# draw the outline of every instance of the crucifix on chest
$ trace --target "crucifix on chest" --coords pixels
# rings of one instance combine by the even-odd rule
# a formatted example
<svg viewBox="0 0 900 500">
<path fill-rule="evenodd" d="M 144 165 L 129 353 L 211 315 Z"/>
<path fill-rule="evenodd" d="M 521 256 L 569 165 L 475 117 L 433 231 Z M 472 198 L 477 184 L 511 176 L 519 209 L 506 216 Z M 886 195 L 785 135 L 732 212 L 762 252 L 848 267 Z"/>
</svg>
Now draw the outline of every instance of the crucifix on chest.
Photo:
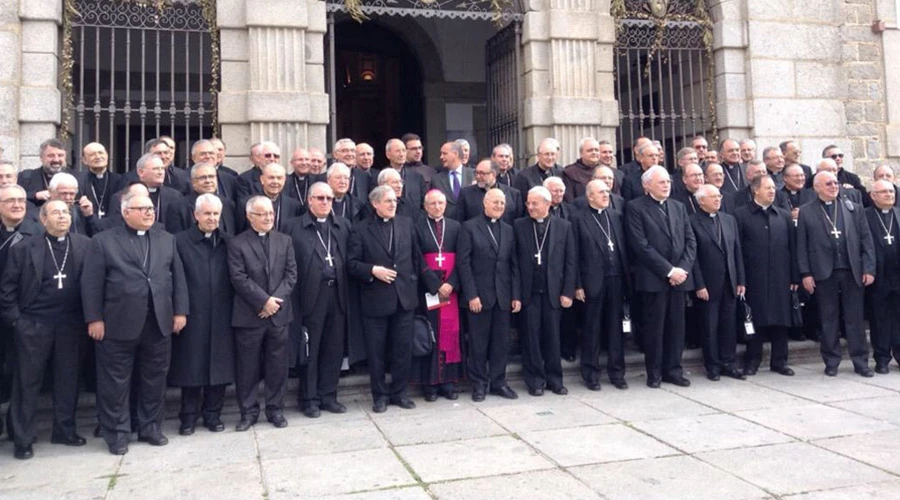
<svg viewBox="0 0 900 500">
<path fill-rule="evenodd" d="M 63 287 L 63 280 L 68 276 L 60 271 L 57 274 L 52 276 L 52 278 L 57 280 L 58 284 L 58 289 L 62 289 Z"/>
</svg>

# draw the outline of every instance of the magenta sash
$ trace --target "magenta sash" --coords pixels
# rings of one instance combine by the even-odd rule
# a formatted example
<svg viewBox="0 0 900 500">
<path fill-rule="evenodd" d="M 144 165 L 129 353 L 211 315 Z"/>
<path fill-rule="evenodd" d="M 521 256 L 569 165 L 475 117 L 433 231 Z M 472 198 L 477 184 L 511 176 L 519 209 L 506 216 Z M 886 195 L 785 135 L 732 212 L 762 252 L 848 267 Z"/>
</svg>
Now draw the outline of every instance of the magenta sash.
<svg viewBox="0 0 900 500">
<path fill-rule="evenodd" d="M 437 315 L 437 348 L 445 354 L 445 362 L 449 364 L 461 362 L 461 355 L 459 335 L 460 328 L 459 317 L 459 310 L 457 294 L 454 290 L 449 297 L 449 302 L 444 303 L 435 311 Z M 445 252 L 440 254 L 436 253 L 423 253 L 423 258 L 430 269 L 444 272 L 444 276 L 449 276 L 455 265 L 455 253 Z M 442 263 L 438 263 L 438 255 L 443 257 Z"/>
</svg>

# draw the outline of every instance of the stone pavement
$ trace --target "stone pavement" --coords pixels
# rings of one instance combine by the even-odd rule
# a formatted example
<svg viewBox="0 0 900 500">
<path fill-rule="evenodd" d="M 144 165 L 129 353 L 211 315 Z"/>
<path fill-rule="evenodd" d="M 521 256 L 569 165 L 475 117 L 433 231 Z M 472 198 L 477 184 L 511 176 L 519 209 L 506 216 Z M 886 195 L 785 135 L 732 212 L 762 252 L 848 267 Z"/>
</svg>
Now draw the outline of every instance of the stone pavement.
<svg viewBox="0 0 900 500">
<path fill-rule="evenodd" d="M 559 499 L 564 498 L 733 500 L 767 498 L 822 500 L 895 497 L 900 491 L 900 372 L 863 379 L 845 362 L 837 379 L 824 377 L 820 362 L 794 366 L 798 376 L 787 378 L 764 371 L 747 381 L 707 382 L 701 370 L 691 369 L 692 387 L 682 389 L 665 383 L 660 391 L 646 388 L 642 374 L 629 377 L 630 390 L 618 391 L 606 384 L 598 394 L 586 390 L 572 375 L 568 378 L 569 396 L 530 397 L 520 381 L 511 385 L 520 392 L 520 400 L 508 401 L 489 396 L 486 402 L 474 405 L 466 392 L 458 401 L 427 403 L 416 397 L 418 408 L 410 412 L 391 406 L 385 414 L 372 414 L 370 397 L 362 393 L 342 397 L 350 412 L 312 420 L 288 409 L 289 428 L 279 430 L 264 422 L 245 434 L 232 431 L 237 419 L 233 405 L 225 417 L 227 432 L 214 435 L 199 427 L 194 437 L 177 436 L 177 408 L 170 406 L 165 430 L 171 443 L 162 449 L 135 442 L 124 457 L 110 456 L 101 440 L 90 438 L 87 447 L 73 449 L 49 444 L 49 429 L 42 433 L 32 461 L 13 460 L 11 442 L 0 443 L 0 499 L 94 498 L 121 499 L 209 498 L 214 499 L 279 499 L 328 496 L 351 499 Z M 91 409 L 84 408 L 80 432 L 87 436 L 92 428 Z"/>
</svg>

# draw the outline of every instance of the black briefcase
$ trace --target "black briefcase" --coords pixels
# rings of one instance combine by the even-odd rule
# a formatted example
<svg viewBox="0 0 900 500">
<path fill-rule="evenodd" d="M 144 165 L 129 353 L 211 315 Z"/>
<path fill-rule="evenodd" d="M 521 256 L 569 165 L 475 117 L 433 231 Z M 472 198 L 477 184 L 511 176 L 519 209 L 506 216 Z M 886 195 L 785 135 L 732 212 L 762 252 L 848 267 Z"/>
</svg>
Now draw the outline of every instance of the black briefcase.
<svg viewBox="0 0 900 500">
<path fill-rule="evenodd" d="M 417 315 L 414 319 L 414 327 L 412 343 L 412 355 L 415 357 L 427 356 L 431 354 L 434 348 L 435 342 L 435 337 L 433 329 L 426 316 Z"/>
<path fill-rule="evenodd" d="M 802 304 L 797 290 L 791 292 L 791 327 L 799 328 L 803 326 L 803 315 Z"/>
<path fill-rule="evenodd" d="M 309 333 L 307 327 L 303 326 L 301 328 L 298 350 L 297 366 L 304 366 L 308 364 L 310 352 L 309 351 Z"/>
<path fill-rule="evenodd" d="M 751 308 L 744 298 L 740 297 L 737 305 L 738 327 L 741 338 L 746 341 L 754 337 L 756 334 L 753 322 L 752 312 Z"/>
</svg>

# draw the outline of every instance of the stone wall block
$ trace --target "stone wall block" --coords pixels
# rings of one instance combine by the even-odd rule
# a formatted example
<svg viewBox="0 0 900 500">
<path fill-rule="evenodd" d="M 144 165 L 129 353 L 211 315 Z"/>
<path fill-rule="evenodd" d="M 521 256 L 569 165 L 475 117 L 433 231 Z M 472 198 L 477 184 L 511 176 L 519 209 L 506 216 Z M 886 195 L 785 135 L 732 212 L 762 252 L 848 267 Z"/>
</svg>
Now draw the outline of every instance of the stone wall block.
<svg viewBox="0 0 900 500">
<path fill-rule="evenodd" d="M 56 87 L 58 83 L 57 73 L 58 63 L 56 56 L 52 54 L 42 53 L 22 53 L 22 73 L 30 86 L 37 86 Z"/>
<path fill-rule="evenodd" d="M 0 133 L 6 134 L 15 132 L 18 126 L 17 113 L 17 89 L 12 86 L 0 85 Z"/>
<path fill-rule="evenodd" d="M 850 136 L 870 136 L 874 135 L 878 133 L 878 128 L 877 124 L 865 122 L 864 123 L 846 124 L 846 133 Z"/>
<path fill-rule="evenodd" d="M 551 70 L 549 46 L 549 42 L 533 41 L 523 45 L 523 68 L 526 73 L 530 71 Z"/>
<path fill-rule="evenodd" d="M 900 125 L 890 124 L 886 126 L 886 150 L 888 156 L 895 157 L 900 157 Z"/>
<path fill-rule="evenodd" d="M 228 0 L 217 2 L 216 8 L 217 20 L 217 25 L 220 29 L 225 28 L 245 28 L 247 24 L 246 19 L 246 6 L 244 0 Z"/>
<path fill-rule="evenodd" d="M 49 0 L 20 0 L 19 5 L 19 17 L 23 20 L 40 20 L 53 21 L 60 24 L 62 20 L 62 2 Z"/>
<path fill-rule="evenodd" d="M 796 66 L 797 97 L 832 98 L 841 99 L 846 95 L 847 89 L 846 76 L 841 65 L 831 64 L 823 64 L 816 62 L 797 61 Z"/>
<path fill-rule="evenodd" d="M 839 28 L 833 26 L 817 25 L 797 25 L 784 23 L 762 22 L 752 22 L 749 26 L 749 38 L 751 42 L 750 50 L 753 57 L 801 60 L 819 60 L 835 62 L 840 62 L 841 52 L 841 44 L 833 42 L 841 38 Z"/>
<path fill-rule="evenodd" d="M 756 98 L 763 97 L 792 97 L 796 94 L 795 71 L 794 62 L 789 60 L 752 59 L 750 63 L 751 95 Z M 729 96 L 733 94 L 727 86 L 724 90 Z M 722 99 L 722 94 L 718 92 L 717 97 Z M 721 91 L 717 85 L 717 92 Z"/>
<path fill-rule="evenodd" d="M 309 94 L 301 92 L 248 91 L 247 96 L 247 119 L 252 122 L 268 121 L 275 122 L 302 122 L 307 120 L 309 115 Z"/>
<path fill-rule="evenodd" d="M 880 51 L 877 45 L 869 44 L 857 44 L 858 56 L 858 60 L 862 62 L 875 62 L 880 61 L 881 56 Z"/>
<path fill-rule="evenodd" d="M 599 125 L 600 118 L 602 113 L 601 101 L 594 99 L 554 97 L 551 100 L 551 118 L 555 124 L 592 125 Z"/>
<path fill-rule="evenodd" d="M 528 12 L 524 17 L 522 28 L 522 43 L 524 44 L 533 41 L 548 41 L 550 38 L 550 28 L 547 11 L 541 12 Z"/>
<path fill-rule="evenodd" d="M 220 31 L 220 55 L 222 61 L 249 61 L 249 46 L 248 31 L 245 29 L 236 29 L 222 28 Z"/>
<path fill-rule="evenodd" d="M 714 41 L 714 46 L 718 47 L 733 48 L 741 48 L 746 47 L 747 41 L 745 34 L 745 24 L 738 21 L 725 21 L 716 23 L 713 29 Z"/>
<path fill-rule="evenodd" d="M 247 26 L 284 27 L 306 28 L 308 24 L 308 17 L 307 2 L 302 0 L 245 0 L 245 17 Z"/>
<path fill-rule="evenodd" d="M 872 122 L 883 123 L 885 120 L 884 107 L 882 102 L 878 101 L 874 102 L 869 102 L 865 104 L 865 116 L 867 121 Z"/>
<path fill-rule="evenodd" d="M 22 153 L 28 155 L 38 155 L 41 143 L 50 138 L 56 137 L 57 133 L 55 125 L 48 123 L 22 123 L 19 130 L 20 144 Z M 69 159 L 70 163 L 72 163 L 72 159 Z"/>
<path fill-rule="evenodd" d="M 613 44 L 597 44 L 594 49 L 596 70 L 602 72 L 609 72 L 611 73 L 615 71 L 615 65 L 614 61 L 615 57 L 615 52 Z"/>
<path fill-rule="evenodd" d="M 33 170 L 41 167 L 41 164 L 39 156 L 27 156 L 23 155 L 19 157 L 18 169 L 20 173 L 21 172 L 27 170 Z M 15 161 L 15 158 L 12 159 Z"/>
<path fill-rule="evenodd" d="M 853 43 L 848 43 L 846 44 L 842 44 L 842 61 L 847 62 L 851 62 L 859 60 L 859 44 Z"/>
<path fill-rule="evenodd" d="M 22 49 L 23 52 L 46 53 L 56 55 L 59 48 L 59 42 L 60 26 L 54 21 L 29 21 L 21 23 Z"/>
<path fill-rule="evenodd" d="M 14 56 L 19 52 L 19 36 L 13 31 L 0 31 L 0 82 L 18 82 L 19 78 L 19 58 Z M 0 108 L 1 115 L 4 108 Z"/>
<path fill-rule="evenodd" d="M 59 90 L 54 87 L 23 87 L 19 87 L 19 122 L 46 122 L 58 125 L 60 123 L 61 109 L 61 95 Z"/>
<path fill-rule="evenodd" d="M 312 90 L 316 89 L 325 90 L 325 66 L 318 64 L 307 64 L 305 73 L 306 79 L 305 88 Z"/>
<path fill-rule="evenodd" d="M 751 126 L 748 107 L 748 102 L 745 100 L 729 100 L 731 101 L 717 102 L 716 107 L 717 123 L 722 124 L 726 124 L 730 127 L 747 128 Z"/>
<path fill-rule="evenodd" d="M 747 84 L 745 75 L 741 74 L 727 74 L 714 78 L 715 94 L 719 100 L 722 96 L 729 95 L 730 99 L 746 99 L 747 93 Z"/>
<path fill-rule="evenodd" d="M 878 35 L 874 34 L 871 30 L 870 25 L 844 26 L 841 30 L 842 34 L 842 38 L 845 42 L 856 42 L 875 43 L 879 41 Z"/>
<path fill-rule="evenodd" d="M 549 20 L 549 38 L 558 39 L 597 40 L 601 35 L 602 30 L 599 21 L 598 16 L 593 16 L 587 15 L 583 12 L 573 11 L 550 11 L 547 13 Z"/>
<path fill-rule="evenodd" d="M 865 108 L 866 108 L 864 103 L 857 101 L 849 101 L 845 103 L 845 113 L 848 124 L 862 123 L 866 118 Z"/>
<path fill-rule="evenodd" d="M 307 64 L 315 64 L 324 65 L 325 61 L 324 54 L 325 50 L 324 49 L 325 38 L 321 33 L 313 32 L 307 30 L 304 37 L 304 59 Z"/>
<path fill-rule="evenodd" d="M 249 64 L 246 62 L 232 61 L 221 61 L 221 90 L 224 92 L 236 92 L 247 91 L 249 88 Z"/>
<path fill-rule="evenodd" d="M 793 5 L 795 1 L 805 1 L 803 0 L 781 0 L 773 2 L 756 0 L 747 0 L 747 15 L 750 20 L 789 20 L 793 15 Z"/>
<path fill-rule="evenodd" d="M 526 127 L 538 125 L 549 126 L 553 124 L 550 109 L 551 105 L 549 97 L 531 97 L 524 100 L 522 126 Z"/>
<path fill-rule="evenodd" d="M 549 71 L 532 71 L 524 75 L 525 95 L 530 96 L 547 96 L 551 95 L 552 91 L 551 79 Z"/>
<path fill-rule="evenodd" d="M 871 159 L 875 159 L 883 157 L 880 139 L 870 139 L 866 141 L 866 149 L 867 157 Z"/>
<path fill-rule="evenodd" d="M 246 170 L 249 165 L 247 158 L 252 141 L 250 134 L 250 128 L 248 124 L 220 124 L 220 132 L 224 141 L 228 146 L 227 156 L 225 160 L 225 164 L 239 171 Z"/>
<path fill-rule="evenodd" d="M 616 27 L 615 20 L 612 16 L 601 14 L 597 19 L 597 27 L 598 35 L 596 40 L 601 43 L 614 44 L 616 39 Z"/>
<path fill-rule="evenodd" d="M 716 75 L 728 73 L 746 73 L 746 64 L 745 66 L 746 57 L 745 50 L 741 48 L 722 48 L 714 51 L 715 71 Z"/>
<path fill-rule="evenodd" d="M 881 78 L 881 70 L 877 63 L 858 62 L 856 63 L 849 63 L 846 65 L 848 78 L 855 80 L 876 80 Z"/>
<path fill-rule="evenodd" d="M 791 99 L 757 99 L 753 102 L 755 126 L 758 134 L 789 137 L 794 136 L 841 136 L 845 134 L 846 119 L 843 112 L 843 104 L 838 100 L 810 99 L 797 100 Z"/>
<path fill-rule="evenodd" d="M 744 17 L 745 2 L 737 0 L 724 0 L 726 1 L 714 2 L 707 2 L 711 17 L 714 21 L 718 21 L 740 19 Z M 779 4 L 783 3 L 790 4 L 790 0 L 784 0 L 784 2 L 778 2 Z M 753 4 L 753 0 L 749 1 Z"/>
<path fill-rule="evenodd" d="M 328 93 L 313 93 L 308 95 L 309 108 L 308 123 L 312 124 L 325 125 L 329 124 L 329 114 L 330 106 Z"/>
<path fill-rule="evenodd" d="M 843 22 L 845 19 L 845 10 L 842 8 L 844 3 L 843 0 L 798 0 L 793 3 L 793 12 L 790 18 L 796 22 L 821 23 Z M 757 3 L 763 3 L 768 7 L 777 2 L 769 2 L 756 0 Z"/>
<path fill-rule="evenodd" d="M 247 122 L 247 96 L 246 92 L 231 92 L 223 91 L 218 93 L 218 119 L 221 124 L 239 124 Z M 231 144 L 226 137 L 226 144 Z"/>
<path fill-rule="evenodd" d="M 0 0 L 0 26 L 9 23 L 18 23 L 19 21 L 18 12 L 19 0 Z"/>
<path fill-rule="evenodd" d="M 322 34 L 327 33 L 327 21 L 326 2 L 319 0 L 306 0 L 307 10 L 307 30 L 310 32 Z"/>
</svg>

